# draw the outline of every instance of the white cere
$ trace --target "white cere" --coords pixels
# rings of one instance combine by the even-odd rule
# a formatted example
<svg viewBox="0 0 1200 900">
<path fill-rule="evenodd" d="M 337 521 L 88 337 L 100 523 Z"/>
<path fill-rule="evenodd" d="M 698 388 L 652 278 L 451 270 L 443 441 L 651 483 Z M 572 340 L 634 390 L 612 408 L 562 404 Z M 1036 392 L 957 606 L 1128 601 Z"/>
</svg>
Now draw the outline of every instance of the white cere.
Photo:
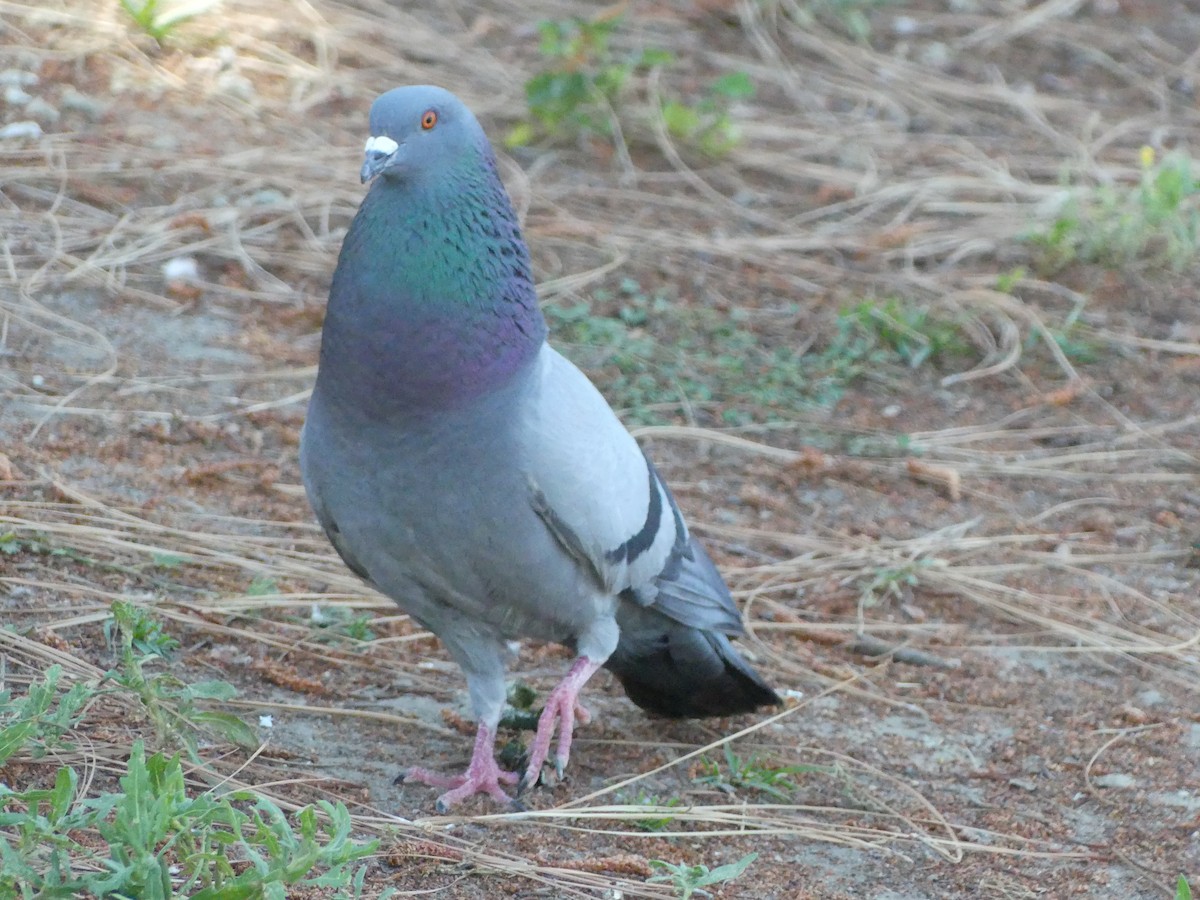
<svg viewBox="0 0 1200 900">
<path fill-rule="evenodd" d="M 366 142 L 364 149 L 365 154 L 374 156 L 378 158 L 389 156 L 399 148 L 399 144 L 391 138 L 385 135 L 371 136 Z"/>
</svg>

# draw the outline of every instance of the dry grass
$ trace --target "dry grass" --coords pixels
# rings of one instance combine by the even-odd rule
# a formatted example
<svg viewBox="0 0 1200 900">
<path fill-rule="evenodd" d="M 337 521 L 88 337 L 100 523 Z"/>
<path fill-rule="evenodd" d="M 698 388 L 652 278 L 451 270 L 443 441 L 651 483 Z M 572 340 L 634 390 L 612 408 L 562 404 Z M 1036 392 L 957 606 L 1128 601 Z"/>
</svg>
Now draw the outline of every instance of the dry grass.
<svg viewBox="0 0 1200 900">
<path fill-rule="evenodd" d="M 1027 275 L 1001 293 L 994 276 L 1040 209 L 1060 195 L 1062 172 L 1098 182 L 1137 182 L 1139 147 L 1161 133 L 1183 146 L 1200 138 L 1200 110 L 1167 103 L 1164 84 L 1199 76 L 1200 60 L 1159 39 L 1078 15 L 1080 0 L 1043 3 L 1014 16 L 998 1 L 970 14 L 928 13 L 948 53 L 986 56 L 1011 47 L 1036 60 L 1067 46 L 1092 47 L 1106 102 L 1007 83 L 984 63 L 951 77 L 913 52 L 880 52 L 822 25 L 804 27 L 799 0 L 723 4 L 722 40 L 706 45 L 672 4 L 641 12 L 630 41 L 672 49 L 683 62 L 630 95 L 630 114 L 646 127 L 614 155 L 615 179 L 539 159 L 528 176 L 506 163 L 549 300 L 577 298 L 622 266 L 710 279 L 711 297 L 749 270 L 770 274 L 767 291 L 825 304 L 865 293 L 916 297 L 958 317 L 980 354 L 977 366 L 945 377 L 943 387 L 1011 379 L 1026 401 L 981 424 L 910 433 L 906 453 L 871 457 L 811 451 L 800 438 L 809 426 L 837 434 L 840 427 L 820 418 L 738 431 L 680 425 L 643 429 L 639 436 L 695 459 L 710 454 L 727 475 L 843 478 L 971 500 L 994 512 L 1008 493 L 1048 484 L 1054 498 L 1030 515 L 954 521 L 916 536 L 872 539 L 821 526 L 759 527 L 700 517 L 696 530 L 753 560 L 727 570 L 747 613 L 751 649 L 779 683 L 824 685 L 773 717 L 552 809 L 471 818 L 489 834 L 518 826 L 640 836 L 635 824 L 659 812 L 692 839 L 763 834 L 906 854 L 919 846 L 953 862 L 975 853 L 1067 860 L 1089 853 L 1008 833 L 975 840 L 903 778 L 820 747 L 783 747 L 763 729 L 801 717 L 822 691 L 899 704 L 864 671 L 813 668 L 812 645 L 839 642 L 934 665 L 1001 648 L 1119 660 L 1194 693 L 1200 686 L 1200 618 L 1187 541 L 1158 531 L 1136 545 L 1096 531 L 1073 530 L 1071 512 L 1124 502 L 1113 486 L 1136 490 L 1195 486 L 1198 417 L 1142 422 L 1096 392 L 1054 340 L 1053 328 L 1085 298 L 1060 284 Z M 58 422 L 93 419 L 122 426 L 236 423 L 251 415 L 298 409 L 313 371 L 308 361 L 176 371 L 126 355 L 102 323 L 64 313 L 59 297 L 87 291 L 182 316 L 202 293 L 216 316 L 243 321 L 257 310 L 302 310 L 320 301 L 340 238 L 361 193 L 353 176 L 368 98 L 396 82 L 451 84 L 496 132 L 523 113 L 522 85 L 538 61 L 530 48 L 510 45 L 508 24 L 593 11 L 589 4 L 498 2 L 469 20 L 383 2 L 235 2 L 181 30 L 179 47 L 161 52 L 130 32 L 115 3 L 0 3 L 23 54 L 54 66 L 85 58 L 111 112 L 102 122 L 0 147 L 0 348 L 0 393 L 21 418 L 10 420 L 0 534 L 71 551 L 74 567 L 49 556 L 25 558 L 19 573 L 0 567 L 0 583 L 54 603 L 5 611 L 16 631 L 0 631 L 10 683 L 60 663 L 70 678 L 94 681 L 103 673 L 79 654 L 21 635 L 26 626 L 68 636 L 98 624 L 132 587 L 175 627 L 346 669 L 399 673 L 434 692 L 456 690 L 457 674 L 427 667 L 405 649 L 423 634 L 388 635 L 344 650 L 330 647 L 278 613 L 319 603 L 387 614 L 395 609 L 344 569 L 313 524 L 124 505 L 46 467 L 42 443 Z M 828 768 L 861 793 L 859 806 L 710 802 L 659 810 L 614 799 L 670 767 L 680 771 L 730 741 Z M 496 849 L 497 841 L 446 837 L 450 816 L 413 822 L 361 807 L 354 815 L 360 829 L 420 843 L 419 853 L 542 884 L 561 895 L 671 896 L 636 876 L 578 871 Z M 697 73 L 748 71 L 760 93 L 736 112 L 745 139 L 720 163 L 704 163 L 673 143 L 648 98 Z M 227 758 L 191 773 L 198 784 L 254 787 L 293 809 L 277 762 Z M 1200 343 L 1144 336 L 1084 315 L 1089 335 L 1109 348 L 1195 357 Z M 122 744 L 96 740 L 58 758 L 96 777 L 120 771 Z M 205 281 L 173 296 L 162 291 L 161 263 L 184 254 L 202 259 Z M 362 718 L 428 729 L 420 719 L 299 701 L 292 713 Z M 887 603 L 918 591 L 929 619 L 905 623 Z M 844 597 L 845 614 L 814 617 L 806 600 L 824 594 Z M 156 555 L 179 560 L 164 590 L 147 581 Z M 216 43 L 235 49 L 237 83 L 211 61 Z M 271 483 L 272 497 L 304 515 L 295 483 Z M 153 138 L 175 120 L 185 138 L 172 147 Z M 280 592 L 249 597 L 245 585 L 272 578 Z M 1163 591 L 1154 580 L 1171 563 L 1180 585 Z M 188 110 L 204 110 L 205 129 L 187 132 Z"/>
</svg>

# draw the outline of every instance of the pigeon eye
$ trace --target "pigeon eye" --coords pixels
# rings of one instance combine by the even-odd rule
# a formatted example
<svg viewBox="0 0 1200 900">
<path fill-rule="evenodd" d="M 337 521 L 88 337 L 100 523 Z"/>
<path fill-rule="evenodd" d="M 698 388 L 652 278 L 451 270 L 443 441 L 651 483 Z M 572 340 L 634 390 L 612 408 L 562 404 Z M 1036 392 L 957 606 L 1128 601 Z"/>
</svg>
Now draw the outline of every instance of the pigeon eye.
<svg viewBox="0 0 1200 900">
<path fill-rule="evenodd" d="M 436 124 L 438 119 L 437 114 L 434 110 L 430 109 L 425 112 L 421 118 L 421 128 L 424 130 L 431 130 Z"/>
</svg>

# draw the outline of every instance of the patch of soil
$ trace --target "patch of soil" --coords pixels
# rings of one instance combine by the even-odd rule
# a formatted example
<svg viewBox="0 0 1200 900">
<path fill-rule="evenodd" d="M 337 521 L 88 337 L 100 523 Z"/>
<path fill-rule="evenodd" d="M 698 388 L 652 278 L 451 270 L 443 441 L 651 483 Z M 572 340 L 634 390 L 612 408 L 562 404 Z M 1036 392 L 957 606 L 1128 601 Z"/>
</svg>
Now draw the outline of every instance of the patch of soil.
<svg viewBox="0 0 1200 900">
<path fill-rule="evenodd" d="M 1200 682 L 1197 526 L 1200 516 L 1196 274 L 1079 265 L 972 306 L 998 275 L 1035 262 L 1017 236 L 1079 156 L 1086 177 L 1128 179 L 1142 141 L 1183 148 L 1200 135 L 1192 85 L 1200 17 L 1183 3 L 1089 2 L 1065 18 L 981 2 L 863 4 L 870 33 L 855 39 L 826 3 L 806 22 L 750 14 L 760 4 L 631 3 L 625 45 L 670 47 L 680 60 L 664 89 L 685 92 L 727 70 L 747 70 L 760 87 L 735 113 L 744 142 L 726 158 L 675 163 L 644 135 L 622 157 L 603 136 L 517 151 L 507 169 L 549 303 L 619 320 L 625 279 L 685 310 L 715 310 L 755 336 L 755 348 L 793 348 L 802 362 L 838 347 L 839 311 L 890 295 L 954 306 L 970 366 L 992 340 L 1020 357 L 992 376 L 955 381 L 937 360 L 911 369 L 884 352 L 858 357 L 833 396 L 805 396 L 786 417 L 762 395 L 669 398 L 631 411 L 651 452 L 748 611 L 748 653 L 790 699 L 777 719 L 665 723 L 643 717 L 603 673 L 586 692 L 596 722 L 578 732 L 568 779 L 523 798 L 537 816 L 504 818 L 478 797 L 450 818 L 432 815 L 434 790 L 393 782 L 406 765 L 460 768 L 471 748 L 463 683 L 438 644 L 345 572 L 310 518 L 295 459 L 329 275 L 359 193 L 354 176 L 371 95 L 397 82 L 438 81 L 466 94 L 496 137 L 523 114 L 522 82 L 538 65 L 535 22 L 566 15 L 561 4 L 488 4 L 462 21 L 439 6 L 231 4 L 222 23 L 203 16 L 161 48 L 86 4 L 24 8 L 0 67 L 44 104 L 41 142 L 1 139 L 7 283 L 0 290 L 0 515 L 20 544 L 0 557 L 0 604 L 6 624 L 98 671 L 113 665 L 99 622 L 114 597 L 154 604 L 183 644 L 175 675 L 233 681 L 268 747 L 248 772 L 292 800 L 342 799 L 368 832 L 382 815 L 408 820 L 369 869 L 368 890 L 441 890 L 444 896 L 671 896 L 646 880 L 652 858 L 713 867 L 759 853 L 746 875 L 713 891 L 726 898 L 1170 897 L 1178 874 L 1200 875 Z M 639 822 L 571 817 L 569 805 L 642 774 L 594 804 L 667 804 L 708 818 L 656 813 Z M 663 310 L 621 332 L 650 346 L 653 372 L 694 334 Z M 740 759 L 795 769 L 783 800 L 732 772 L 715 740 L 756 725 L 731 746 Z M 561 648 L 526 647 L 513 670 L 543 693 L 570 663 Z M 604 346 L 579 360 L 610 394 L 628 385 Z M 1069 297 L 1079 295 L 1086 347 L 1062 365 Z M 85 725 L 117 745 L 147 731 L 147 722 L 115 718 Z M 10 787 L 45 779 L 48 766 L 28 762 L 5 770 Z M 715 331 L 690 352 L 710 363 L 729 351 Z M 190 256 L 199 276 L 172 283 L 162 263 Z M 10 96 L 3 125 L 38 113 Z M 22 678 L 48 663 L 14 654 Z M 728 412 L 762 414 L 729 430 Z"/>
</svg>

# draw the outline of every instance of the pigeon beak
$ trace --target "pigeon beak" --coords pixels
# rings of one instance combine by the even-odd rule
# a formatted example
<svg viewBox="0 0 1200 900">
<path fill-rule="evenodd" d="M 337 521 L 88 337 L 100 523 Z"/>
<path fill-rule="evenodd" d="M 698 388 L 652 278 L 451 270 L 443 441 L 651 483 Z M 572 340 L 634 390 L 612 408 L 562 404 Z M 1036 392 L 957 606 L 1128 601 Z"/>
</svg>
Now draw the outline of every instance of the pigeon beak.
<svg viewBox="0 0 1200 900">
<path fill-rule="evenodd" d="M 360 172 L 361 183 L 366 183 L 382 171 L 390 162 L 401 146 L 395 141 L 385 135 L 371 136 L 367 141 L 364 150 L 365 159 Z"/>
</svg>

